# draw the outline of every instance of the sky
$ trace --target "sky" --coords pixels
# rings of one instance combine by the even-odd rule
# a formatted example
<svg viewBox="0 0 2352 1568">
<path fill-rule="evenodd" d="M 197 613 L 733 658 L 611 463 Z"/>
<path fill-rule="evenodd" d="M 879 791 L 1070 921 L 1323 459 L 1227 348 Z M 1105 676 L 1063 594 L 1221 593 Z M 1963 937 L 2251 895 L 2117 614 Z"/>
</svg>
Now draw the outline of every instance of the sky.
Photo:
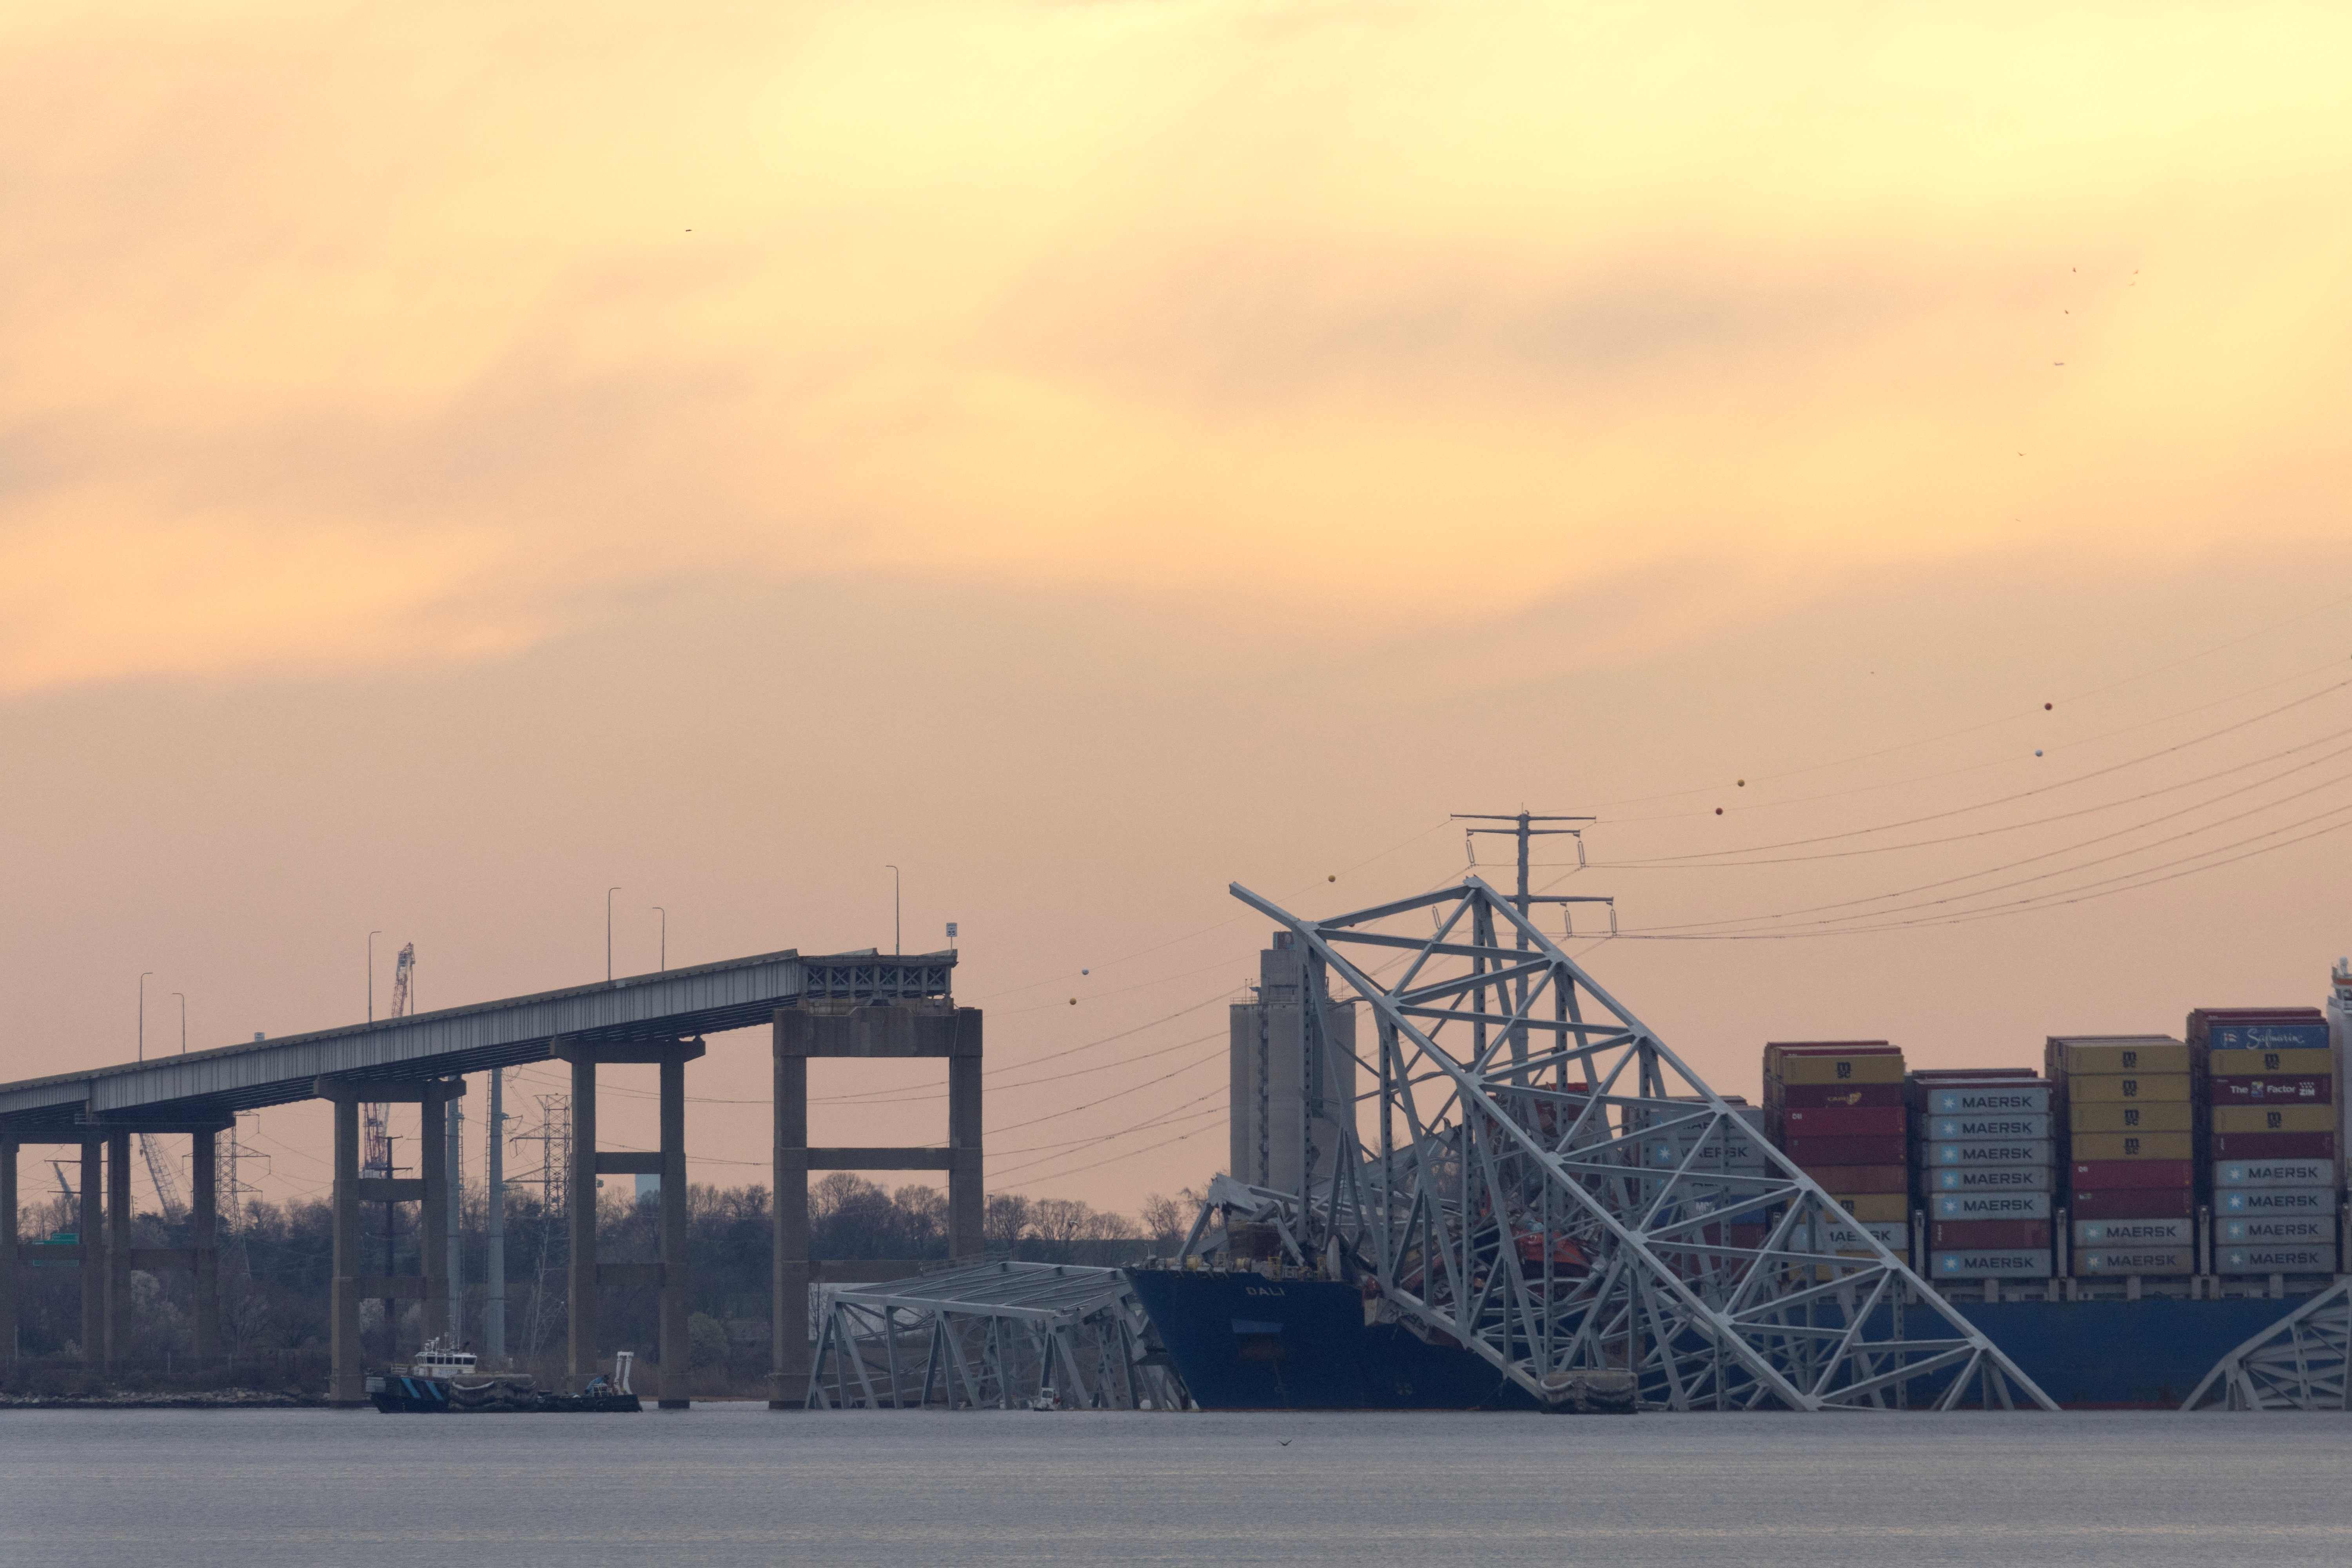
<svg viewBox="0 0 2352 1568">
<path fill-rule="evenodd" d="M 1618 898 L 1619 937 L 1580 926 L 1574 951 L 1722 1090 L 1752 1093 L 1767 1038 L 1890 1037 L 1928 1065 L 2025 1064 L 2049 1032 L 2174 1031 L 2193 1005 L 2315 1005 L 2346 949 L 2352 727 L 2351 302 L 2352 17 L 2321 5 L 1684 6 L 1261 3 L 307 6 L 178 2 L 0 10 L 0 868 L 1 1076 L 116 1062 L 148 1046 L 200 1047 L 355 1021 L 411 941 L 425 1008 L 602 978 L 608 886 L 620 971 L 674 962 L 889 945 L 895 862 L 909 951 L 960 925 L 959 998 L 987 1010 L 992 1185 L 1129 1209 L 1220 1164 L 1223 1016 L 1266 935 L 1225 893 L 1235 880 L 1313 915 L 1431 887 L 1465 868 L 1457 811 L 1591 812 L 1578 888 Z M 695 1180 L 764 1179 L 765 1039 L 717 1039 L 689 1089 Z M 824 1068 L 825 1108 L 816 1136 L 845 1144 L 944 1137 L 940 1084 Z M 326 1110 L 306 1104 L 249 1124 L 265 1196 L 323 1190 Z M 643 1102 L 620 1094 L 612 1136 L 651 1142 Z"/>
</svg>

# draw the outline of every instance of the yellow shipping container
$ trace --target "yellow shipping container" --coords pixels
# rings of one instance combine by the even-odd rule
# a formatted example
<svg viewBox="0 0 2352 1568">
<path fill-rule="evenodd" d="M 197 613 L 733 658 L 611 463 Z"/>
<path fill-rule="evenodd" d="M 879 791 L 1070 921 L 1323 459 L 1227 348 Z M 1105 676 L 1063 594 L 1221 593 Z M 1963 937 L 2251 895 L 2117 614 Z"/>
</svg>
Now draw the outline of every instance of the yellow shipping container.
<svg viewBox="0 0 2352 1568">
<path fill-rule="evenodd" d="M 2068 1125 L 2073 1132 L 2177 1131 L 2187 1132 L 2193 1131 L 2193 1106 L 2185 1101 L 2146 1103 L 2125 1102 L 2072 1102 L 2068 1109 Z"/>
<path fill-rule="evenodd" d="M 2073 1075 L 2064 1079 L 2064 1095 L 2071 1103 L 2098 1103 L 2190 1102 L 2192 1079 L 2186 1072 L 2141 1075 Z"/>
<path fill-rule="evenodd" d="M 2189 1047 L 2184 1044 L 2163 1039 L 2108 1045 L 2053 1041 L 2058 1070 L 2067 1075 L 2188 1072 L 2189 1066 Z"/>
<path fill-rule="evenodd" d="M 2242 1077 L 2251 1076 L 2328 1077 L 2333 1071 L 2332 1052 L 2325 1047 L 2268 1051 L 2230 1049 L 2210 1051 L 2207 1056 L 2207 1071 L 2213 1076 Z"/>
<path fill-rule="evenodd" d="M 2193 1156 L 2193 1134 L 2188 1131 L 2164 1132 L 2141 1133 L 2076 1132 L 2072 1139 L 2072 1160 L 2078 1162 L 2128 1160 L 2190 1160 Z"/>
<path fill-rule="evenodd" d="M 1899 1054 L 1888 1054 L 1858 1056 L 1786 1056 L 1767 1059 L 1767 1075 L 1788 1085 L 1900 1084 L 1905 1080 L 1905 1060 Z"/>
<path fill-rule="evenodd" d="M 1907 1220 L 1909 1213 L 1909 1198 L 1906 1194 L 1832 1194 L 1834 1200 L 1857 1220 L 1873 1223 L 1889 1223 Z"/>
<path fill-rule="evenodd" d="M 2336 1127 L 2336 1108 L 2331 1105 L 2284 1105 L 2273 1107 L 2257 1106 L 2215 1106 L 2210 1112 L 2212 1130 L 2218 1133 L 2294 1132 L 2326 1132 Z"/>
</svg>

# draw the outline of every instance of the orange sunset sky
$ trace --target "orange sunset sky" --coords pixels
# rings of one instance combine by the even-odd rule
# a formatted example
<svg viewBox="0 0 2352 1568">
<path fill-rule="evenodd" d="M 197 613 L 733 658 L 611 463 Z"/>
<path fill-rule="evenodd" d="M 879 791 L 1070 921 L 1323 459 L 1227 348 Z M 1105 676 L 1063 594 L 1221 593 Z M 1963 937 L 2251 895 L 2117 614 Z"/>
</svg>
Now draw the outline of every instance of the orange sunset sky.
<svg viewBox="0 0 2352 1568">
<path fill-rule="evenodd" d="M 1265 935 L 1227 881 L 1324 913 L 1438 884 L 1465 864 L 1454 811 L 1592 812 L 1579 889 L 1618 896 L 1620 937 L 1571 949 L 1721 1090 L 1752 1094 L 1769 1037 L 1890 1037 L 1926 1065 L 2028 1064 L 2053 1031 L 2176 1031 L 2193 1005 L 2316 1005 L 2352 934 L 2352 14 L 2327 6 L 1134 3 L 376 6 L 175 2 L 0 8 L 0 757 L 6 806 L 0 1077 L 127 1060 L 145 970 L 149 1048 L 205 1047 L 358 1019 L 369 930 L 416 945 L 425 1008 L 601 979 L 610 883 L 620 969 L 653 969 L 663 905 L 671 962 L 890 944 L 893 861 L 911 951 L 961 923 L 961 998 L 987 1009 L 992 1185 L 1122 1207 L 1206 1177 L 1223 1159 L 1223 1016 Z M 689 1079 L 695 1179 L 764 1181 L 766 1042 L 722 1037 Z M 276 1199 L 322 1192 L 328 1110 L 309 1103 L 248 1123 Z M 840 1144 L 943 1139 L 943 1101 L 828 1107 L 815 1135 Z M 611 1136 L 649 1144 L 646 1102 L 622 1100 Z"/>
</svg>

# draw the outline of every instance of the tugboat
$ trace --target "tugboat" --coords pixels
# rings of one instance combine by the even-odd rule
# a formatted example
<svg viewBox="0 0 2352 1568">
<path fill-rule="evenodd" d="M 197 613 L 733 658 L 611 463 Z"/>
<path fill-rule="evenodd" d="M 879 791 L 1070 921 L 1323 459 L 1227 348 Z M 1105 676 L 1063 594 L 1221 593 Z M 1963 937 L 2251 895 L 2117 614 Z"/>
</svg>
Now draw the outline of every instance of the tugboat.
<svg viewBox="0 0 2352 1568">
<path fill-rule="evenodd" d="M 368 1375 L 364 1387 L 373 1403 L 383 1413 L 637 1413 L 642 1404 L 629 1387 L 634 1352 L 617 1352 L 614 1377 L 598 1374 L 577 1394 L 538 1389 L 529 1374 L 478 1375 L 476 1353 L 436 1339 L 427 1342 L 407 1366 L 389 1366 L 383 1373 Z"/>
</svg>

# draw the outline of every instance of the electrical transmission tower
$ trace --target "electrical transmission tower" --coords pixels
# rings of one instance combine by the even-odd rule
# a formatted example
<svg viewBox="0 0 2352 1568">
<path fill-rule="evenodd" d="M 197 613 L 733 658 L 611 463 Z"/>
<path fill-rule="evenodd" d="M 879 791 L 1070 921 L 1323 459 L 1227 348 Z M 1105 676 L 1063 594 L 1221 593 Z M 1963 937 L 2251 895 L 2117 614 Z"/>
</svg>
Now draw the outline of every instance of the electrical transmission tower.
<svg viewBox="0 0 2352 1568">
<path fill-rule="evenodd" d="M 362 1107 L 362 1163 L 364 1174 L 390 1180 L 394 1174 L 393 1139 L 389 1131 L 389 1103 L 364 1101 Z M 394 988 L 387 1017 L 396 1019 L 411 1012 L 415 950 L 413 942 L 404 944 L 396 956 Z M 383 1204 L 383 1272 L 387 1278 L 394 1273 L 397 1220 L 397 1205 L 390 1200 Z M 380 1303 L 383 1316 L 386 1358 L 394 1354 L 394 1302 L 387 1298 Z"/>
<path fill-rule="evenodd" d="M 1630 1372 L 1642 1405 L 1666 1409 L 1889 1408 L 1912 1403 L 2054 1405 L 2005 1354 L 1775 1148 L 1764 1145 L 1725 1100 L 1535 924 L 1525 883 L 1515 898 L 1471 876 L 1457 886 L 1316 921 L 1296 916 L 1235 884 L 1233 894 L 1294 933 L 1305 950 L 1305 1125 L 1331 1130 L 1321 1151 L 1310 1135 L 1299 1189 L 1277 1199 L 1287 1246 L 1301 1263 L 1361 1283 L 1390 1317 L 1467 1348 L 1543 1407 L 1564 1403 L 1593 1371 Z M 1370 1007 L 1376 1031 L 1368 1104 L 1328 1104 L 1328 993 L 1334 979 Z M 1537 818 L 1511 819 L 1524 847 Z"/>
<path fill-rule="evenodd" d="M 542 1334 L 553 1328 L 544 1309 L 551 1269 L 568 1262 L 568 1256 L 557 1257 L 556 1247 L 568 1245 L 568 1229 L 563 1223 L 572 1146 L 572 1119 L 568 1094 L 550 1093 L 535 1096 L 540 1113 L 535 1128 L 514 1135 L 510 1142 L 516 1144 L 537 1143 L 541 1149 L 538 1170 L 523 1173 L 513 1179 L 517 1185 L 537 1181 L 541 1187 L 538 1252 L 530 1312 L 524 1336 L 524 1356 L 535 1358 L 541 1348 Z"/>
</svg>

